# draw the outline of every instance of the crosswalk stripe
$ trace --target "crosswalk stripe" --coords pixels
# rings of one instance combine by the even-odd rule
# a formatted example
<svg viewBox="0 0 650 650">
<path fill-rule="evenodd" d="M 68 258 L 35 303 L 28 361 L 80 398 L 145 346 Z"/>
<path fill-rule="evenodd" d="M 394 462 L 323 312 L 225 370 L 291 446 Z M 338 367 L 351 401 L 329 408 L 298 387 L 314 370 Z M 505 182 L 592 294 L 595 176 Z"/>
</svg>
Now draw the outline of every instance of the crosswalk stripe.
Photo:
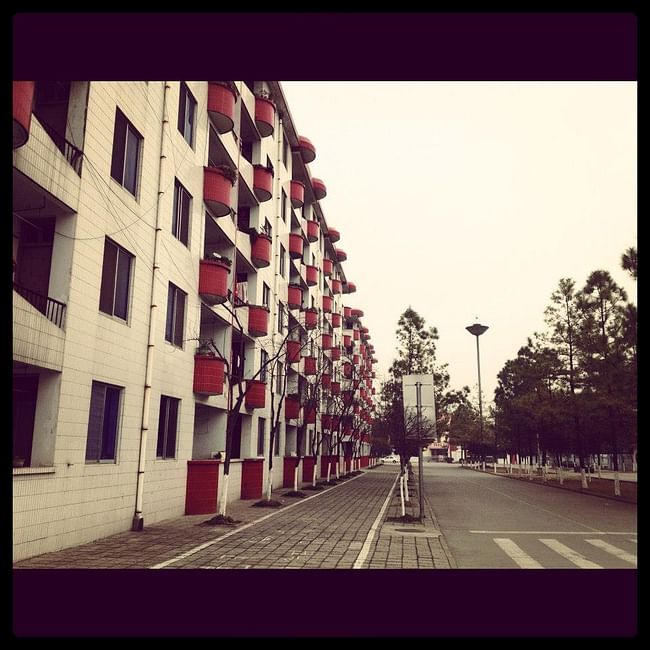
<svg viewBox="0 0 650 650">
<path fill-rule="evenodd" d="M 544 568 L 541 564 L 525 553 L 518 545 L 508 538 L 494 538 L 495 543 L 521 568 L 532 569 L 540 569 Z"/>
<path fill-rule="evenodd" d="M 587 542 L 625 561 L 637 566 L 637 560 L 636 556 L 626 552 L 619 548 L 599 539 L 586 539 Z"/>
<path fill-rule="evenodd" d="M 541 542 L 577 566 L 581 568 L 602 569 L 603 567 L 587 559 L 583 556 L 555 539 L 540 539 Z"/>
</svg>

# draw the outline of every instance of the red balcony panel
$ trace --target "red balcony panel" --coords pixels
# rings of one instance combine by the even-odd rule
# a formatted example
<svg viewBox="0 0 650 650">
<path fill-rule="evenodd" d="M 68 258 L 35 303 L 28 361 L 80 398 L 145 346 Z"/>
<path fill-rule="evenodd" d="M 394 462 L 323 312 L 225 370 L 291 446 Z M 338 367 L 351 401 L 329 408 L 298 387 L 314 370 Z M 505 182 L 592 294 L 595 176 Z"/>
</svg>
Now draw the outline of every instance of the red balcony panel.
<svg viewBox="0 0 650 650">
<path fill-rule="evenodd" d="M 253 188 L 255 195 L 260 202 L 265 202 L 271 199 L 273 190 L 273 170 L 261 165 L 254 165 L 254 173 Z"/>
<path fill-rule="evenodd" d="M 365 357 L 366 349 L 366 345 L 362 343 L 361 343 L 359 347 L 359 353 L 363 356 Z"/>
<path fill-rule="evenodd" d="M 300 153 L 304 163 L 307 164 L 312 163 L 316 156 L 316 150 L 314 146 L 308 138 L 302 136 L 298 136 L 298 148 L 297 148 Z"/>
<path fill-rule="evenodd" d="M 328 228 L 328 234 L 329 238 L 332 243 L 339 241 L 340 237 L 340 232 L 336 229 L 332 228 Z"/>
<path fill-rule="evenodd" d="M 217 511 L 217 498 L 219 467 L 220 462 L 215 460 L 188 460 L 187 465 L 186 496 L 185 503 L 185 515 L 211 514 Z"/>
<path fill-rule="evenodd" d="M 346 361 L 343 365 L 343 374 L 344 378 L 349 379 L 353 378 L 352 377 L 352 364 Z"/>
<path fill-rule="evenodd" d="M 356 292 L 357 288 L 355 283 L 347 281 L 346 285 L 347 289 L 345 287 L 343 292 L 348 294 Z"/>
<path fill-rule="evenodd" d="M 288 295 L 287 302 L 289 309 L 299 309 L 302 304 L 303 295 L 303 291 L 301 286 L 296 284 L 290 284 L 288 287 Z"/>
<path fill-rule="evenodd" d="M 301 341 L 288 340 L 286 343 L 287 352 L 286 355 L 286 363 L 296 363 L 300 361 Z"/>
<path fill-rule="evenodd" d="M 270 266 L 272 243 L 271 236 L 265 234 L 257 233 L 255 234 L 251 234 L 252 243 L 251 248 L 251 260 L 256 268 L 264 268 Z"/>
<path fill-rule="evenodd" d="M 313 477 L 314 469 L 316 462 L 316 457 L 312 456 L 306 456 L 302 458 L 303 472 L 302 480 L 309 483 L 313 481 Z"/>
<path fill-rule="evenodd" d="M 285 419 L 298 419 L 300 412 L 300 400 L 298 395 L 288 395 L 285 399 Z"/>
<path fill-rule="evenodd" d="M 268 327 L 269 309 L 264 306 L 249 305 L 248 326 L 249 334 L 254 337 L 266 336 L 268 333 Z"/>
<path fill-rule="evenodd" d="M 328 373 L 323 373 L 321 376 L 321 385 L 323 389 L 329 389 L 331 386 L 331 375 Z"/>
<path fill-rule="evenodd" d="M 351 316 L 354 317 L 362 317 L 364 316 L 364 312 L 360 309 L 353 309 L 355 308 L 351 309 Z"/>
<path fill-rule="evenodd" d="M 323 311 L 326 313 L 331 313 L 332 309 L 333 299 L 329 296 L 323 295 L 322 298 Z"/>
<path fill-rule="evenodd" d="M 305 375 L 315 375 L 317 371 L 316 357 L 306 356 L 304 359 L 304 371 L 303 371 Z"/>
<path fill-rule="evenodd" d="M 333 269 L 333 262 L 332 260 L 327 258 L 323 258 L 323 274 L 327 277 L 331 276 Z"/>
<path fill-rule="evenodd" d="M 329 430 L 331 427 L 331 419 L 332 419 L 331 415 L 327 414 L 323 414 L 322 416 L 321 414 L 321 425 L 323 429 L 325 429 Z"/>
<path fill-rule="evenodd" d="M 318 241 L 320 234 L 320 225 L 317 221 L 313 220 L 307 220 L 307 238 L 310 243 L 314 243 Z"/>
<path fill-rule="evenodd" d="M 295 233 L 289 233 L 289 254 L 291 258 L 295 259 L 299 259 L 303 257 L 304 241 L 302 235 Z"/>
<path fill-rule="evenodd" d="M 217 217 L 222 217 L 230 214 L 232 207 L 232 190 L 235 183 L 225 176 L 218 168 L 210 167 L 204 167 L 204 200 L 212 212 Z"/>
<path fill-rule="evenodd" d="M 334 248 L 335 252 L 338 262 L 342 262 L 346 260 L 347 260 L 347 255 L 344 250 L 338 248 Z"/>
<path fill-rule="evenodd" d="M 317 327 L 318 323 L 318 311 L 314 308 L 305 309 L 304 316 L 305 314 L 305 329 L 313 329 Z"/>
<path fill-rule="evenodd" d="M 305 414 L 304 423 L 307 424 L 315 424 L 316 422 L 316 409 L 314 405 L 313 407 L 307 408 L 306 407 Z"/>
<path fill-rule="evenodd" d="M 343 310 L 344 318 L 347 319 L 351 318 L 351 308 L 349 307 L 344 307 L 344 312 Z"/>
<path fill-rule="evenodd" d="M 245 400 L 246 407 L 251 409 L 260 408 L 265 408 L 265 404 L 266 386 L 265 382 L 257 380 L 247 380 L 247 390 Z"/>
<path fill-rule="evenodd" d="M 353 410 L 354 414 L 359 414 L 360 412 L 360 405 L 359 403 L 355 403 L 353 406 Z"/>
<path fill-rule="evenodd" d="M 323 333 L 321 337 L 321 346 L 323 350 L 328 350 L 332 348 L 333 339 L 332 335 Z"/>
<path fill-rule="evenodd" d="M 255 104 L 255 124 L 262 138 L 272 135 L 274 131 L 275 114 L 276 110 L 274 104 L 271 100 L 259 97 L 256 97 Z"/>
<path fill-rule="evenodd" d="M 15 149 L 24 145 L 28 141 L 30 128 L 35 86 L 35 81 L 13 81 L 13 148 Z"/>
<path fill-rule="evenodd" d="M 331 391 L 332 395 L 336 395 L 340 394 L 341 390 L 340 389 L 340 382 L 336 381 L 332 381 L 331 384 Z M 333 423 L 332 428 L 335 428 Z"/>
<path fill-rule="evenodd" d="M 208 82 L 208 111 L 218 133 L 223 134 L 232 130 L 234 125 L 235 108 L 236 98 L 235 91 L 226 85 L 215 82 Z"/>
<path fill-rule="evenodd" d="M 333 347 L 330 351 L 330 357 L 332 361 L 336 361 L 340 360 L 341 356 L 341 352 L 340 347 L 336 346 L 338 347 Z"/>
<path fill-rule="evenodd" d="M 360 326 L 360 331 L 365 334 L 366 334 L 370 331 L 369 330 L 367 327 L 363 326 L 361 328 Z"/>
<path fill-rule="evenodd" d="M 341 280 L 332 278 L 331 281 L 331 287 L 332 293 L 336 295 L 341 294 L 342 286 Z"/>
<path fill-rule="evenodd" d="M 291 203 L 294 208 L 302 208 L 304 204 L 304 199 L 305 185 L 301 181 L 295 180 L 291 180 L 290 187 L 290 193 Z"/>
<path fill-rule="evenodd" d="M 317 178 L 312 178 L 311 180 L 312 188 L 317 199 L 319 200 L 325 198 L 326 194 L 327 194 L 326 187 L 323 181 Z"/>
<path fill-rule="evenodd" d="M 351 390 L 343 390 L 342 393 L 343 404 L 346 406 L 350 406 L 352 404 L 353 398 L 353 391 Z"/>
<path fill-rule="evenodd" d="M 332 313 L 332 327 L 340 327 L 342 322 L 341 314 L 339 313 Z"/>
<path fill-rule="evenodd" d="M 224 386 L 224 361 L 212 355 L 197 354 L 194 358 L 194 367 L 193 392 L 208 395 L 222 395 Z"/>
<path fill-rule="evenodd" d="M 284 457 L 283 464 L 283 487 L 286 488 L 290 487 L 293 488 L 294 484 L 294 475 L 296 468 L 297 464 L 299 460 L 297 456 L 288 456 Z M 298 486 L 300 486 L 300 478 L 298 478 Z"/>
<path fill-rule="evenodd" d="M 353 357 L 352 362 L 354 365 L 358 365 L 360 361 L 360 357 L 358 354 L 354 354 Z"/>
<path fill-rule="evenodd" d="M 204 300 L 211 305 L 220 304 L 226 301 L 228 296 L 228 277 L 230 272 L 230 268 L 226 263 L 216 260 L 200 260 L 199 287 L 199 293 Z"/>
<path fill-rule="evenodd" d="M 305 272 L 305 276 L 306 282 L 308 286 L 316 286 L 318 283 L 318 267 L 311 265 L 305 265 L 306 269 Z"/>
<path fill-rule="evenodd" d="M 360 339 L 360 334 L 359 330 L 355 329 L 354 331 L 353 329 L 353 337 L 355 341 Z"/>
<path fill-rule="evenodd" d="M 344 335 L 343 337 L 343 341 L 344 347 L 348 348 L 351 347 L 352 343 L 352 336 L 350 335 Z"/>
<path fill-rule="evenodd" d="M 264 458 L 248 458 L 243 460 L 242 464 L 241 483 L 241 490 L 240 497 L 242 500 L 249 499 L 258 499 L 262 498 L 263 484 Z"/>
</svg>

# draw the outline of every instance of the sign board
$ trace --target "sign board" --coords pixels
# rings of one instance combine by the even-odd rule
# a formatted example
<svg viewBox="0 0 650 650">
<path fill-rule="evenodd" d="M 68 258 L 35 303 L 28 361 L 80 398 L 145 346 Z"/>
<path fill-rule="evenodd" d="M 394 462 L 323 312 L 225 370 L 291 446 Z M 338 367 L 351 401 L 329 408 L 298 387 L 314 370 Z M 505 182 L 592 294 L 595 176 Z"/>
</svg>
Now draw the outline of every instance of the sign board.
<svg viewBox="0 0 650 650">
<path fill-rule="evenodd" d="M 404 408 L 404 415 L 407 431 L 407 437 L 426 443 L 437 439 L 436 424 L 435 395 L 432 374 L 413 374 L 402 376 L 402 388 Z"/>
</svg>

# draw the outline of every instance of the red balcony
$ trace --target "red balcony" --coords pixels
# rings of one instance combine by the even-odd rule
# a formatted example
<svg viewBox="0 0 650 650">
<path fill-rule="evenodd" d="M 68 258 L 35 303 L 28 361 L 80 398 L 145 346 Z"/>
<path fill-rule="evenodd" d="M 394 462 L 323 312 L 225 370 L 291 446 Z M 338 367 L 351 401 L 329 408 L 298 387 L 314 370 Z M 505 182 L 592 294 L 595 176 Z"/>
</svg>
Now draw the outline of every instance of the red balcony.
<svg viewBox="0 0 650 650">
<path fill-rule="evenodd" d="M 194 358 L 194 369 L 193 392 L 208 395 L 219 395 L 223 393 L 224 381 L 224 360 L 208 354 L 196 354 Z"/>
<path fill-rule="evenodd" d="M 247 390 L 245 400 L 246 407 L 251 409 L 260 408 L 265 408 L 266 383 L 258 380 L 247 380 Z"/>
<path fill-rule="evenodd" d="M 299 362 L 300 360 L 301 342 L 299 341 L 288 340 L 286 343 L 287 350 L 286 357 L 286 362 L 290 364 Z"/>
<path fill-rule="evenodd" d="M 321 337 L 321 346 L 323 350 L 328 350 L 332 348 L 333 340 L 333 338 L 331 334 L 327 334 L 323 333 Z"/>
<path fill-rule="evenodd" d="M 305 414 L 304 423 L 307 424 L 315 424 L 316 422 L 316 410 L 315 406 L 311 406 L 313 407 L 307 408 L 305 410 Z"/>
<path fill-rule="evenodd" d="M 351 316 L 354 317 L 359 317 L 359 318 L 364 316 L 364 312 L 360 309 L 353 308 L 352 310 L 351 308 Z"/>
<path fill-rule="evenodd" d="M 313 329 L 317 327 L 318 323 L 318 312 L 316 308 L 308 308 L 304 310 L 305 320 L 305 328 L 309 330 L 309 329 Z"/>
<path fill-rule="evenodd" d="M 366 327 L 364 326 L 360 328 L 360 331 L 365 334 L 367 334 L 369 331 L 370 330 Z"/>
<path fill-rule="evenodd" d="M 360 334 L 359 330 L 355 329 L 354 331 L 353 329 L 353 337 L 355 341 L 358 341 L 360 338 Z"/>
<path fill-rule="evenodd" d="M 204 200 L 212 212 L 217 217 L 222 217 L 230 214 L 232 207 L 232 190 L 235 181 L 227 177 L 222 170 L 216 167 L 204 167 Z"/>
<path fill-rule="evenodd" d="M 208 82 L 208 111 L 215 127 L 218 133 L 223 134 L 232 131 L 234 124 L 236 96 L 235 91 L 228 86 L 217 82 Z"/>
<path fill-rule="evenodd" d="M 356 292 L 357 288 L 356 289 L 356 284 L 352 282 L 347 282 L 343 287 L 343 293 L 348 294 Z"/>
<path fill-rule="evenodd" d="M 252 244 L 251 247 L 251 259 L 255 267 L 260 268 L 264 268 L 269 266 L 271 258 L 272 239 L 271 236 L 264 233 L 255 233 L 251 235 Z"/>
<path fill-rule="evenodd" d="M 263 165 L 254 165 L 254 171 L 253 188 L 255 195 L 260 202 L 265 202 L 272 198 L 273 186 L 273 170 L 268 168 Z"/>
<path fill-rule="evenodd" d="M 352 343 L 352 339 L 351 335 L 344 335 L 343 338 L 343 343 L 344 347 L 348 348 L 351 347 Z"/>
<path fill-rule="evenodd" d="M 342 393 L 343 405 L 348 406 L 352 405 L 353 399 L 353 391 L 351 390 L 343 390 Z"/>
<path fill-rule="evenodd" d="M 248 305 L 248 328 L 250 336 L 257 337 L 266 336 L 268 332 L 269 309 L 264 306 Z"/>
<path fill-rule="evenodd" d="M 305 265 L 306 268 L 305 275 L 306 282 L 308 286 L 316 286 L 318 283 L 318 267 L 310 265 Z"/>
<path fill-rule="evenodd" d="M 216 260 L 200 260 L 199 287 L 198 292 L 204 300 L 211 305 L 220 304 L 226 301 L 228 296 L 228 276 L 230 272 L 230 268 L 227 263 Z"/>
<path fill-rule="evenodd" d="M 304 204 L 304 199 L 305 185 L 301 181 L 295 180 L 291 180 L 290 187 L 290 193 L 291 203 L 294 208 L 301 208 Z"/>
<path fill-rule="evenodd" d="M 315 375 L 317 371 L 316 362 L 316 357 L 306 356 L 304 359 L 304 368 L 303 373 L 306 375 Z"/>
<path fill-rule="evenodd" d="M 352 363 L 355 365 L 359 365 L 360 361 L 360 357 L 359 354 L 354 354 L 353 356 Z"/>
<path fill-rule="evenodd" d="M 332 293 L 336 295 L 341 294 L 342 287 L 342 283 L 341 280 L 332 278 L 330 283 L 331 287 Z"/>
<path fill-rule="evenodd" d="M 340 327 L 342 323 L 341 313 L 332 313 L 332 327 Z"/>
<path fill-rule="evenodd" d="M 317 199 L 319 200 L 325 198 L 326 194 L 327 194 L 326 187 L 322 180 L 315 178 L 311 179 L 312 188 Z"/>
<path fill-rule="evenodd" d="M 320 226 L 318 222 L 313 220 L 307 220 L 307 238 L 310 243 L 314 243 L 319 240 Z"/>
<path fill-rule="evenodd" d="M 331 313 L 332 309 L 333 299 L 329 296 L 323 295 L 322 297 L 322 301 L 323 311 L 326 313 Z"/>
<path fill-rule="evenodd" d="M 332 381 L 331 384 L 331 391 L 332 395 L 336 395 L 340 394 L 340 382 L 336 381 Z"/>
<path fill-rule="evenodd" d="M 272 135 L 274 131 L 275 113 L 276 111 L 274 103 L 268 99 L 260 97 L 256 97 L 255 104 L 255 124 L 262 138 Z"/>
<path fill-rule="evenodd" d="M 330 353 L 330 357 L 332 361 L 336 361 L 340 360 L 341 356 L 341 351 L 339 346 L 331 348 Z"/>
<path fill-rule="evenodd" d="M 343 374 L 344 378 L 349 379 L 353 378 L 352 377 L 352 364 L 346 361 L 343 365 Z"/>
<path fill-rule="evenodd" d="M 300 412 L 300 400 L 298 395 L 287 395 L 285 399 L 285 419 L 298 419 Z"/>
<path fill-rule="evenodd" d="M 327 277 L 331 276 L 333 269 L 333 262 L 332 260 L 327 258 L 323 258 L 323 274 Z"/>
<path fill-rule="evenodd" d="M 360 405 L 358 402 L 353 405 L 353 413 L 355 414 L 359 414 L 360 412 Z"/>
<path fill-rule="evenodd" d="M 338 262 L 342 262 L 346 260 L 347 260 L 347 255 L 345 251 L 341 249 L 335 248 L 335 252 L 337 259 Z"/>
<path fill-rule="evenodd" d="M 309 164 L 315 159 L 316 155 L 316 151 L 314 146 L 308 138 L 302 136 L 298 136 L 298 145 L 297 149 L 300 153 L 303 160 L 305 164 Z"/>
<path fill-rule="evenodd" d="M 328 373 L 323 373 L 321 376 L 321 385 L 323 389 L 329 389 L 331 386 L 331 375 Z"/>
<path fill-rule="evenodd" d="M 333 228 L 328 228 L 328 234 L 329 238 L 332 243 L 338 242 L 340 238 L 340 234 L 339 231 Z"/>
<path fill-rule="evenodd" d="M 301 286 L 297 284 L 290 284 L 288 287 L 288 295 L 287 302 L 289 309 L 299 309 L 302 304 L 303 295 L 303 291 Z"/>
<path fill-rule="evenodd" d="M 27 141 L 29 136 L 35 85 L 35 81 L 13 81 L 13 149 L 23 146 Z"/>
<path fill-rule="evenodd" d="M 343 312 L 345 320 L 351 318 L 351 308 L 349 307 L 344 307 L 344 312 Z"/>
<path fill-rule="evenodd" d="M 291 233 L 289 235 L 289 254 L 291 258 L 295 259 L 299 259 L 303 257 L 304 240 L 301 234 Z"/>
</svg>

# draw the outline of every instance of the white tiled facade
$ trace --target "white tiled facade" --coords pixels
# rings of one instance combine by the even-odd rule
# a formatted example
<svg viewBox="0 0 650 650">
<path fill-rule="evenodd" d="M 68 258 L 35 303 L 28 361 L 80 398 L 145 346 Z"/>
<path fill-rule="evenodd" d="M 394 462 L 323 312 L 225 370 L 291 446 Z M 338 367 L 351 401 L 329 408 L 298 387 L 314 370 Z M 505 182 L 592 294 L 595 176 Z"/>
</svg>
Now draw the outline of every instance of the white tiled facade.
<svg viewBox="0 0 650 650">
<path fill-rule="evenodd" d="M 194 393 L 195 353 L 200 341 L 211 340 L 229 361 L 234 338 L 245 342 L 244 378 L 253 378 L 260 367 L 262 348 L 271 356 L 279 350 L 290 392 L 308 380 L 302 364 L 287 364 L 284 355 L 287 326 L 303 341 L 331 332 L 342 361 L 330 361 L 331 353 L 316 350 L 319 372 L 323 367 L 346 388 L 341 365 L 358 355 L 353 374 L 357 410 L 341 440 L 356 440 L 357 456 L 368 458 L 371 420 L 373 350 L 358 312 L 345 316 L 343 301 L 354 290 L 337 258 L 334 232 L 328 226 L 305 157 L 305 140 L 297 134 L 278 82 L 77 82 L 44 88 L 32 82 L 14 82 L 14 137 L 17 123 L 26 131 L 26 140 L 14 142 L 13 164 L 14 278 L 14 421 L 14 456 L 18 446 L 30 455 L 23 467 L 13 467 L 15 561 L 99 538 L 132 528 L 140 475 L 141 517 L 145 525 L 185 514 L 188 460 L 211 460 L 215 452 L 224 450 L 229 403 L 228 376 L 221 395 Z M 93 381 L 120 388 L 115 455 L 99 462 L 86 460 Z M 244 459 L 258 458 L 258 418 L 266 419 L 264 455 L 269 456 L 270 396 L 276 389 L 276 377 L 267 380 L 265 408 L 241 408 L 240 454 L 231 464 L 228 500 L 240 498 Z M 99 310 L 106 238 L 131 256 L 126 319 Z M 140 136 L 135 196 L 112 176 L 117 108 Z M 214 251 L 233 260 L 228 280 L 230 300 L 211 306 L 199 292 L 200 261 Z M 224 163 L 239 170 L 229 215 L 216 217 L 204 195 L 206 167 Z M 252 305 L 263 305 L 265 284 L 268 288 L 268 336 L 250 336 L 246 305 L 236 309 L 243 331 L 231 317 L 235 273 L 242 274 L 238 294 Z M 169 458 L 160 458 L 157 449 L 161 395 L 179 400 L 175 447 Z M 283 458 L 296 452 L 296 430 L 303 420 L 281 418 L 278 455 L 274 455 L 273 486 L 283 485 Z M 166 340 L 169 282 L 186 294 L 181 346 Z M 191 197 L 186 245 L 172 233 L 176 180 Z M 260 231 L 268 221 L 272 236 L 270 265 L 257 267 L 251 259 L 251 230 Z M 212 83 L 236 97 L 232 129 L 223 128 L 222 116 L 208 100 Z M 306 330 L 304 309 L 287 309 L 287 289 L 289 282 L 303 286 L 303 308 L 313 304 L 319 309 L 317 329 Z M 179 128 L 180 99 L 186 88 L 195 102 L 191 145 Z M 254 164 L 273 167 L 271 199 L 259 200 Z M 265 135 L 255 116 L 269 94 L 273 101 L 272 133 Z M 301 179 L 305 185 L 304 207 L 291 207 L 291 179 Z M 290 259 L 289 233 L 300 234 L 305 243 L 303 259 Z M 343 293 L 332 294 L 332 281 L 323 274 L 323 259 L 334 259 L 332 276 L 343 282 Z M 316 424 L 306 426 L 321 433 L 328 392 L 322 389 Z M 342 326 L 332 326 L 332 318 L 322 310 L 324 294 L 333 298 L 332 313 L 341 314 Z M 307 219 L 319 223 L 319 241 L 307 242 Z M 307 287 L 305 263 L 318 268 L 318 284 Z M 284 331 L 278 332 L 278 301 L 285 307 Z M 139 472 L 142 434 L 146 434 L 146 452 Z M 280 246 L 285 251 L 284 276 L 280 275 Z M 343 348 L 343 335 L 351 336 L 353 347 Z M 219 464 L 221 492 L 224 466 Z"/>
</svg>

